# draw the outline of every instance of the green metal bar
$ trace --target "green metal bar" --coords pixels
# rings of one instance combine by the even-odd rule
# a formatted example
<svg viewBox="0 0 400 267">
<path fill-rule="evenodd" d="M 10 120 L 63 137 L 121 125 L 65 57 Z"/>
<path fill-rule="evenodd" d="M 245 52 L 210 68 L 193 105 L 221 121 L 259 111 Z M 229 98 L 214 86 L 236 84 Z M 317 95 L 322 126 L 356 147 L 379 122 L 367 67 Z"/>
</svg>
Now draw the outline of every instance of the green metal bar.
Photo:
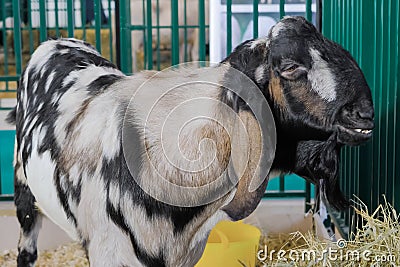
<svg viewBox="0 0 400 267">
<path fill-rule="evenodd" d="M 121 69 L 124 73 L 128 74 L 132 73 L 132 56 L 126 56 L 126 51 L 132 51 L 131 41 L 130 18 L 130 0 L 120 0 L 120 33 L 121 31 L 120 40 L 120 49 Z M 137 51 L 133 51 L 134 53 Z"/>
<path fill-rule="evenodd" d="M 4 8 L 1 10 L 3 21 L 2 31 L 3 45 L 4 63 L 4 75 L 8 75 L 8 55 L 7 38 L 7 33 L 5 20 L 6 18 L 6 8 Z M 5 84 L 5 88 L 6 92 L 9 88 L 9 84 L 7 80 Z M 1 0 L 1 6 L 4 7 L 5 7 L 5 0 Z M 1 187 L 0 189 L 0 194 L 1 192 Z"/>
<path fill-rule="evenodd" d="M 68 22 L 67 27 L 68 37 L 70 38 L 74 37 L 74 29 L 75 25 L 74 18 L 74 0 L 67 0 L 67 6 Z"/>
<path fill-rule="evenodd" d="M 108 21 L 109 39 L 110 57 L 110 61 L 113 62 L 114 62 L 113 49 L 114 45 L 113 44 L 113 29 L 111 21 L 112 17 L 111 14 L 112 9 L 111 4 L 111 0 L 108 0 Z"/>
<path fill-rule="evenodd" d="M 12 201 L 14 200 L 14 196 L 12 195 L 0 195 L 0 201 Z"/>
<path fill-rule="evenodd" d="M 205 30 L 205 1 L 203 1 L 199 0 L 199 45 L 199 60 L 201 61 L 205 61 L 206 59 L 206 54 L 205 47 L 206 49 L 205 40 L 206 33 Z"/>
<path fill-rule="evenodd" d="M 282 19 L 285 15 L 285 0 L 280 0 L 279 8 L 280 18 Z"/>
<path fill-rule="evenodd" d="M 147 57 L 147 54 L 152 51 L 152 43 L 149 51 L 148 43 L 146 27 L 146 2 L 145 0 L 141 0 L 142 2 L 142 28 L 141 28 L 143 36 L 143 43 L 144 51 L 143 49 L 144 55 L 143 60 L 146 61 Z M 144 68 L 146 67 L 147 63 L 145 61 L 144 63 Z M 138 63 L 137 61 L 136 64 Z"/>
<path fill-rule="evenodd" d="M 101 4 L 100 0 L 94 0 L 94 6 L 95 24 L 95 38 L 96 48 L 101 54 L 101 45 L 102 47 L 101 40 L 101 29 L 102 25 L 101 16 Z"/>
<path fill-rule="evenodd" d="M 178 18 L 179 14 L 178 13 L 178 0 L 171 0 L 171 20 L 172 26 L 171 24 L 172 30 L 172 49 L 171 65 L 175 65 L 179 63 L 179 37 Z"/>
<path fill-rule="evenodd" d="M 32 20 L 32 15 L 31 0 L 27 0 L 28 16 L 28 23 L 29 41 L 29 50 L 30 54 L 32 54 L 34 50 L 34 48 L 33 41 L 34 43 L 33 37 Z"/>
<path fill-rule="evenodd" d="M 1 75 L 0 77 L 0 81 L 18 81 L 20 77 L 19 75 L 9 75 L 5 76 Z M 20 74 L 19 72 L 18 74 Z"/>
<path fill-rule="evenodd" d="M 305 198 L 305 192 L 303 191 L 290 190 L 290 191 L 281 192 L 277 191 L 275 192 L 271 191 L 267 191 L 264 195 L 263 197 L 266 198 L 273 198 L 271 197 L 278 198 L 286 198 L 290 197 L 301 198 Z"/>
<path fill-rule="evenodd" d="M 59 12 L 58 1 L 54 1 L 55 8 L 54 13 L 55 11 L 55 18 L 56 32 L 56 36 L 58 37 L 60 36 L 59 27 L 59 14 L 58 16 Z"/>
<path fill-rule="evenodd" d="M 399 83 L 400 77 L 399 54 L 400 52 L 400 34 L 397 34 L 395 49 L 395 64 L 394 62 L 395 70 L 395 98 L 396 107 L 394 110 L 394 118 L 396 125 L 394 130 L 395 140 L 395 146 L 394 144 L 395 150 L 394 155 L 393 162 L 399 162 L 400 158 L 400 122 L 399 124 L 400 116 L 400 81 Z M 400 168 L 399 164 L 394 164 L 395 169 L 394 182 L 393 192 L 397 191 L 400 187 Z M 399 33 L 400 27 L 400 3 L 397 1 L 395 1 L 395 7 L 394 9 L 396 13 L 396 22 L 395 24 L 396 32 Z M 394 194 L 394 206 L 396 210 L 400 210 L 400 198 L 399 194 Z"/>
<path fill-rule="evenodd" d="M 22 48 L 21 31 L 20 24 L 21 26 L 20 11 L 20 7 L 19 0 L 13 0 L 13 8 L 14 26 L 14 30 L 13 28 L 14 34 L 14 48 L 16 71 L 16 75 L 20 75 L 22 71 Z M 3 41 L 6 42 L 6 40 Z"/>
<path fill-rule="evenodd" d="M 285 190 L 285 177 L 282 173 L 279 177 L 279 190 L 280 192 L 284 192 Z"/>
<path fill-rule="evenodd" d="M 39 0 L 39 6 L 40 18 L 39 16 L 40 22 L 40 42 L 42 42 L 46 41 L 47 37 L 47 32 L 46 25 L 47 27 L 46 16 L 46 12 L 47 14 L 46 7 L 46 2 L 43 0 Z"/>
<path fill-rule="evenodd" d="M 146 28 L 146 26 L 142 25 L 131 25 L 129 28 L 132 30 L 145 30 Z M 178 29 L 200 28 L 199 27 L 198 25 L 178 25 Z M 151 26 L 155 29 L 157 28 L 162 29 L 171 29 L 171 26 L 159 25 L 161 26 L 155 25 Z M 205 28 L 209 28 L 209 25 L 205 25 Z"/>
<path fill-rule="evenodd" d="M 379 0 L 381 1 L 376 1 L 378 5 L 378 9 L 375 9 L 378 21 L 377 25 L 379 33 L 377 49 L 378 53 L 378 64 L 379 68 L 378 75 L 378 82 L 375 88 L 380 88 L 379 93 L 379 100 L 378 113 L 380 117 L 385 116 L 383 107 L 384 95 L 385 94 L 383 86 L 384 85 L 383 76 L 383 72 L 384 50 L 383 52 L 384 44 L 384 33 L 383 35 L 384 27 L 384 15 L 383 4 L 384 0 Z M 379 165 L 380 170 L 378 178 L 383 176 L 386 171 L 384 166 L 385 162 L 383 160 L 385 156 L 384 149 L 385 138 L 384 133 L 384 120 L 380 119 L 378 128 L 374 128 L 379 131 L 380 138 L 379 139 L 379 148 L 380 152 Z M 375 204 L 373 207 L 379 206 L 381 195 L 382 189 L 386 186 L 382 178 L 377 180 L 377 187 L 375 199 Z"/>
<path fill-rule="evenodd" d="M 6 8 L 3 8 L 2 11 L 3 24 L 2 27 L 3 47 L 4 61 L 4 75 L 8 75 L 8 71 L 9 67 L 8 62 L 8 45 L 6 39 L 7 41 L 7 30 L 5 20 L 7 16 L 6 13 Z M 5 7 L 5 0 L 1 0 L 1 6 Z M 6 88 L 4 89 L 8 90 L 8 82 L 6 82 Z"/>
<path fill-rule="evenodd" d="M 312 0 L 306 0 L 306 19 L 311 22 L 312 22 Z"/>
<path fill-rule="evenodd" d="M 259 32 L 258 25 L 258 20 L 259 16 L 258 3 L 260 1 L 256 0 L 253 0 L 253 38 L 258 38 L 258 30 Z"/>
<path fill-rule="evenodd" d="M 363 1 L 359 1 L 360 5 L 359 18 L 358 22 L 360 38 L 359 43 L 359 49 L 360 59 L 359 63 L 364 73 L 368 83 L 374 89 L 372 86 L 374 83 L 374 47 L 375 47 L 373 39 L 375 34 L 374 29 L 374 19 L 373 21 L 374 12 L 370 5 L 367 4 Z M 370 191 L 372 187 L 373 180 L 375 179 L 373 172 L 374 165 L 373 140 L 366 146 L 360 147 L 359 161 L 365 163 L 363 162 L 373 163 L 366 166 L 364 164 L 359 170 L 359 177 L 364 180 L 359 185 L 359 196 L 365 203 L 370 204 L 372 200 Z"/>
<path fill-rule="evenodd" d="M 160 23 L 160 18 L 159 13 L 161 12 L 157 12 L 157 31 L 157 70 L 161 70 L 161 61 L 160 44 L 160 27 L 159 29 Z M 159 10 L 159 0 L 157 0 L 157 10 Z M 188 48 L 185 48 L 185 56 L 186 54 L 186 49 Z M 186 12 L 185 14 L 185 21 L 186 19 Z M 186 2 L 185 0 L 185 4 L 186 6 Z M 186 43 L 185 44 L 186 46 Z"/>
<path fill-rule="evenodd" d="M 378 89 L 379 77 L 378 68 L 377 64 L 379 64 L 379 59 L 378 46 L 379 40 L 377 39 L 379 34 L 380 30 L 377 25 L 379 20 L 376 13 L 374 13 L 374 28 L 373 26 L 374 32 L 374 49 L 373 53 L 374 61 L 374 73 L 373 71 L 374 79 L 374 85 L 373 83 L 374 91 L 374 97 L 376 105 L 375 108 L 376 114 L 376 118 L 381 113 L 379 108 L 380 104 L 380 99 L 379 95 L 380 93 Z M 380 121 L 379 119 L 374 122 L 376 122 L 374 132 L 374 140 L 373 138 L 374 146 L 374 177 L 380 177 L 380 163 L 379 165 L 380 157 Z M 373 191 L 371 195 L 371 201 L 370 205 L 374 207 L 378 204 L 377 197 L 377 192 Z M 378 189 L 375 191 L 379 191 L 378 185 L 378 181 L 376 178 L 372 183 L 372 187 Z M 377 10 L 378 4 L 375 0 L 374 5 L 374 10 Z"/>
<path fill-rule="evenodd" d="M 86 40 L 86 0 L 82 0 L 80 1 L 81 5 L 81 10 L 82 26 L 82 33 L 83 37 L 82 35 L 83 40 Z"/>
<path fill-rule="evenodd" d="M 184 31 L 184 61 L 187 62 L 188 60 L 188 49 L 187 51 L 188 45 L 188 41 L 187 43 L 188 37 L 187 33 L 187 29 L 185 26 Z M 184 0 L 184 24 L 186 27 L 187 23 L 187 0 Z M 200 14 L 199 16 L 199 22 L 200 20 Z M 200 2 L 199 0 L 199 6 L 200 4 L 201 0 Z"/>
<path fill-rule="evenodd" d="M 386 40 L 386 47 L 385 49 L 387 53 L 385 57 L 386 59 L 386 75 L 385 80 L 387 85 L 386 88 L 387 93 L 386 98 L 386 107 L 387 111 L 386 122 L 387 127 L 386 128 L 386 169 L 387 177 L 385 194 L 388 200 L 393 199 L 394 173 L 394 168 L 395 162 L 393 162 L 394 154 L 394 141 L 395 137 L 394 132 L 394 128 L 395 123 L 394 116 L 394 111 L 396 107 L 396 103 L 394 101 L 395 89 L 394 85 L 395 75 L 394 57 L 395 51 L 395 44 L 394 39 L 395 35 L 392 35 L 393 30 L 395 27 L 395 21 L 396 17 L 392 8 L 393 8 L 392 1 L 385 1 L 385 10 L 387 10 L 386 21 L 387 19 L 387 26 L 385 31 L 387 39 Z"/>
<path fill-rule="evenodd" d="M 312 207 L 311 204 L 311 183 L 307 181 L 306 180 L 305 187 L 305 210 L 306 214 Z"/>
<path fill-rule="evenodd" d="M 147 10 L 146 8 L 147 13 L 146 18 L 146 22 L 147 34 L 148 44 L 147 63 L 147 69 L 153 69 L 153 61 L 152 42 L 153 44 L 152 37 L 152 5 L 151 0 L 147 0 Z"/>
<path fill-rule="evenodd" d="M 231 53 L 232 49 L 232 0 L 226 0 L 226 4 L 227 14 L 226 18 L 227 20 L 226 24 L 227 26 L 227 47 L 227 55 L 229 55 Z"/>
</svg>

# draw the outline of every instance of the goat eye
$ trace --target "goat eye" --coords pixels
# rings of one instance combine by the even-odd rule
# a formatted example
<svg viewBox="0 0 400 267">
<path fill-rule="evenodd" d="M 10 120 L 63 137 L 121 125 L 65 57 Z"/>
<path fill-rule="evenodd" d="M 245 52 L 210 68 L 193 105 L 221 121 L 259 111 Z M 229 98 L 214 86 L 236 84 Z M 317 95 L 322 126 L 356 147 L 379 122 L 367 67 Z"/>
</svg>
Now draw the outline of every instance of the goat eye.
<svg viewBox="0 0 400 267">
<path fill-rule="evenodd" d="M 294 64 L 295 65 L 293 65 L 290 66 L 283 71 L 287 72 L 292 72 L 296 70 L 299 66 Z"/>
<path fill-rule="evenodd" d="M 281 74 L 282 77 L 289 80 L 293 80 L 297 79 L 307 72 L 307 69 L 304 67 L 300 65 L 294 64 L 290 64 L 282 70 L 280 74 Z"/>
</svg>

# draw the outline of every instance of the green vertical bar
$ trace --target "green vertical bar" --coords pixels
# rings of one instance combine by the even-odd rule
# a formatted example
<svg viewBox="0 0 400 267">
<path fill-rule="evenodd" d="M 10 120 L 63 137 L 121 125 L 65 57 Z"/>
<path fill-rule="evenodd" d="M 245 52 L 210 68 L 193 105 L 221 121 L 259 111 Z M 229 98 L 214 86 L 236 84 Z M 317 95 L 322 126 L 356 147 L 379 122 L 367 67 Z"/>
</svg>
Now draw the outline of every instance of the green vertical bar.
<svg viewBox="0 0 400 267">
<path fill-rule="evenodd" d="M 31 0 L 27 0 L 28 23 L 29 41 L 29 50 L 30 54 L 32 54 L 34 50 L 33 39 L 32 19 L 32 15 Z"/>
<path fill-rule="evenodd" d="M 381 13 L 378 11 L 379 5 L 378 1 L 374 1 L 374 30 L 375 35 L 373 40 L 375 45 L 374 56 L 374 84 L 373 86 L 375 90 L 375 101 L 376 105 L 375 107 L 376 115 L 374 116 L 378 117 L 381 115 L 381 111 L 380 82 L 379 70 L 380 60 L 380 51 L 381 47 L 380 42 L 381 35 L 380 37 L 381 30 L 379 24 L 381 19 L 379 15 Z M 381 151 L 380 146 L 381 148 L 380 138 L 381 140 L 381 131 L 380 120 L 377 118 L 374 131 L 375 138 L 374 143 L 374 154 L 375 158 L 374 165 L 376 165 L 376 171 L 374 175 L 376 177 L 380 177 L 381 169 L 380 163 Z M 371 209 L 377 206 L 378 202 L 377 200 L 379 197 L 379 179 L 373 180 L 372 188 L 376 189 L 372 193 Z"/>
<path fill-rule="evenodd" d="M 383 194 L 387 189 L 387 180 L 388 176 L 387 169 L 387 153 L 388 149 L 387 144 L 387 134 L 388 106 L 387 100 L 388 88 L 389 90 L 387 83 L 389 82 L 385 79 L 385 75 L 388 71 L 386 63 L 387 57 L 387 49 L 386 44 L 389 37 L 388 35 L 387 26 L 388 28 L 387 21 L 386 4 L 389 1 L 385 0 L 381 2 L 381 28 L 380 30 L 382 35 L 381 42 L 381 62 L 380 66 L 381 96 L 381 107 L 382 111 L 381 116 L 381 154 L 381 166 L 380 187 L 380 193 Z M 379 203 L 381 197 L 379 195 Z"/>
<path fill-rule="evenodd" d="M 329 38 L 331 38 L 331 31 L 332 21 L 331 23 L 332 17 L 332 11 L 329 9 L 328 9 L 330 6 L 328 1 L 326 1 L 322 3 L 322 33 Z"/>
<path fill-rule="evenodd" d="M 7 41 L 7 31 L 6 27 L 5 18 L 7 17 L 6 11 L 6 7 L 1 10 L 1 17 L 4 18 L 4 21 L 2 27 L 2 32 L 1 32 L 3 40 L 3 45 L 4 63 L 3 61 L 4 67 L 4 75 L 8 75 L 9 66 L 8 65 L 8 45 L 6 39 Z M 5 0 L 1 0 L 0 4 L 4 7 L 6 5 Z M 8 90 L 8 82 L 6 82 L 6 90 Z"/>
<path fill-rule="evenodd" d="M 201 61 L 205 61 L 206 57 L 205 44 L 205 34 L 206 36 L 205 27 L 205 2 L 201 0 L 199 0 L 199 60 Z"/>
<path fill-rule="evenodd" d="M 131 40 L 130 19 L 130 0 L 120 0 L 120 33 L 121 31 L 120 38 L 120 46 L 119 52 L 120 50 L 121 69 L 124 73 L 128 74 L 132 73 L 132 56 L 126 56 L 126 51 L 132 51 Z"/>
<path fill-rule="evenodd" d="M 75 24 L 74 19 L 74 0 L 67 0 L 67 6 L 68 22 L 67 29 L 68 33 L 68 37 L 70 38 L 74 37 L 74 28 Z"/>
<path fill-rule="evenodd" d="M 227 36 L 226 34 L 227 40 L 227 55 L 229 55 L 231 53 L 232 49 L 232 0 L 226 0 L 226 4 L 227 16 L 226 15 L 227 23 L 226 21 L 227 29 Z"/>
<path fill-rule="evenodd" d="M 386 131 L 386 149 L 387 147 L 386 156 L 387 160 L 386 164 L 387 172 L 386 170 L 387 175 L 386 188 L 385 193 L 388 200 L 391 201 L 394 195 L 392 190 L 394 185 L 394 164 L 393 160 L 394 156 L 394 122 L 394 112 L 396 104 L 393 100 L 394 100 L 394 93 L 395 89 L 394 84 L 394 78 L 395 80 L 394 72 L 395 68 L 394 61 L 395 36 L 393 29 L 395 29 L 395 21 L 396 15 L 394 14 L 393 7 L 395 7 L 394 3 L 391 0 L 387 1 L 386 12 L 387 26 L 385 31 L 387 31 L 386 50 L 387 50 L 386 61 L 386 70 L 387 70 L 385 79 L 387 83 L 387 95 L 386 99 L 387 115 L 386 122 L 387 126 Z"/>
<path fill-rule="evenodd" d="M 395 193 L 400 191 L 400 164 L 397 163 L 400 161 L 400 105 L 397 104 L 394 112 L 395 134 L 394 132 L 395 138 L 395 155 L 392 161 L 398 164 L 394 164 L 395 170 L 394 181 L 394 185 L 393 189 Z M 395 103 L 399 103 L 400 99 L 400 68 L 399 64 L 400 40 L 400 36 L 399 32 L 400 28 L 400 4 L 398 1 L 394 1 L 396 6 L 394 10 L 396 11 L 396 34 L 397 32 L 396 41 L 396 48 L 394 56 L 395 60 L 395 84 L 394 88 L 395 92 Z M 396 210 L 400 210 L 400 194 L 394 194 L 394 206 Z"/>
<path fill-rule="evenodd" d="M 258 38 L 258 33 L 259 29 L 258 20 L 259 15 L 258 4 L 259 1 L 257 0 L 253 0 L 253 37 L 254 39 Z"/>
<path fill-rule="evenodd" d="M 285 0 L 280 0 L 279 11 L 281 20 L 285 15 Z"/>
<path fill-rule="evenodd" d="M 39 0 L 39 9 L 40 15 L 39 20 L 40 18 L 40 42 L 46 41 L 47 37 L 46 13 L 47 13 L 45 0 Z"/>
<path fill-rule="evenodd" d="M 307 213 L 311 208 L 311 183 L 307 181 L 305 183 L 305 213 Z M 315 201 L 317 201 L 316 199 Z"/>
<path fill-rule="evenodd" d="M 147 10 L 146 19 L 146 23 L 147 37 L 148 41 L 147 43 L 148 47 L 147 52 L 148 50 L 147 57 L 147 69 L 153 69 L 153 61 L 152 42 L 153 44 L 152 37 L 152 5 L 151 0 L 147 0 L 147 7 L 146 12 Z"/>
<path fill-rule="evenodd" d="M 147 54 L 151 51 L 152 47 L 149 52 L 148 49 L 149 51 L 148 43 L 146 27 L 145 28 L 146 22 L 146 0 L 141 0 L 142 2 L 142 23 L 141 28 L 143 39 L 144 54 L 143 57 L 144 62 L 143 63 L 143 67 L 146 68 L 147 64 L 146 59 L 147 61 Z M 136 63 L 137 65 L 137 62 Z"/>
<path fill-rule="evenodd" d="M 179 63 L 179 34 L 178 15 L 179 17 L 178 10 L 178 0 L 171 0 L 171 20 L 172 26 L 171 24 L 172 34 L 172 50 L 171 65 L 175 65 Z"/>
<path fill-rule="evenodd" d="M 113 62 L 114 62 L 113 49 L 113 29 L 111 21 L 112 17 L 111 15 L 112 13 L 111 0 L 108 0 L 108 8 L 107 6 L 108 12 L 108 23 L 109 37 L 109 41 L 110 57 L 110 61 Z"/>
<path fill-rule="evenodd" d="M 375 36 L 374 25 L 374 8 L 373 4 L 358 0 L 360 5 L 358 25 L 359 23 L 359 46 L 360 62 L 359 60 L 360 66 L 364 73 L 368 83 L 371 87 L 372 91 L 374 91 L 374 81 L 375 69 L 374 71 L 375 59 L 374 55 L 375 49 L 375 44 L 376 40 L 374 40 Z M 373 149 L 375 137 L 375 132 L 372 140 L 366 145 L 360 147 L 360 155 L 359 159 L 362 164 L 360 167 L 359 176 L 362 180 L 359 184 L 359 197 L 369 206 L 371 206 L 372 196 L 371 192 L 373 181 L 378 177 L 374 175 L 374 169 L 376 165 Z"/>
<path fill-rule="evenodd" d="M 281 193 L 285 191 L 285 177 L 282 173 L 279 177 L 279 192 Z"/>
<path fill-rule="evenodd" d="M 101 4 L 100 0 L 94 0 L 94 5 L 95 23 L 95 38 L 96 48 L 101 54 L 101 29 L 102 25 L 101 18 Z"/>
<path fill-rule="evenodd" d="M 311 22 L 312 22 L 312 0 L 306 0 L 306 19 Z"/>
<path fill-rule="evenodd" d="M 351 15 L 350 14 L 352 21 L 352 34 L 351 39 L 355 38 L 355 42 L 353 42 L 353 50 L 355 54 L 357 59 L 356 59 L 359 64 L 361 60 L 360 55 L 360 26 L 359 22 L 360 14 L 360 4 L 358 0 L 352 0 L 350 8 L 353 11 Z M 354 178 L 355 181 L 354 186 L 356 189 L 355 193 L 358 197 L 360 194 L 360 189 L 359 191 L 360 181 L 360 149 L 358 146 L 356 149 L 356 170 Z M 355 36 L 356 38 L 353 37 Z"/>
<path fill-rule="evenodd" d="M 82 31 L 83 37 L 82 35 L 83 40 L 86 40 L 86 0 L 82 0 L 80 1 L 81 5 L 81 9 L 82 25 Z"/>
<path fill-rule="evenodd" d="M 13 29 L 14 33 L 14 50 L 15 58 L 16 64 L 15 62 L 16 68 L 16 75 L 20 75 L 22 71 L 22 46 L 21 35 L 21 31 L 20 24 L 21 26 L 20 11 L 20 4 L 19 0 L 13 0 L 13 9 L 14 25 Z M 6 40 L 3 41 L 6 42 Z"/>
<path fill-rule="evenodd" d="M 58 11 L 59 13 L 58 1 L 54 1 L 55 8 L 54 13 L 55 11 L 55 24 L 56 36 L 58 37 L 60 36 L 59 29 L 59 20 Z"/>
<path fill-rule="evenodd" d="M 161 62 L 160 45 L 160 27 L 159 29 L 160 23 L 160 18 L 159 13 L 161 12 L 157 12 L 157 70 L 160 70 L 161 68 Z M 160 10 L 159 7 L 159 0 L 157 0 L 157 11 Z M 185 47 L 185 54 L 186 56 L 187 47 Z M 186 18 L 186 12 L 185 14 L 185 20 Z M 187 45 L 186 43 L 185 41 L 185 45 Z M 186 0 L 185 3 L 186 5 Z"/>
<path fill-rule="evenodd" d="M 187 62 L 188 60 L 188 52 L 187 47 L 188 49 L 188 44 L 187 39 L 188 41 L 187 28 L 187 0 L 184 0 L 184 61 Z M 199 4 L 200 6 L 200 2 L 199 0 Z M 199 20 L 200 22 L 200 17 Z M 199 33 L 200 35 L 200 32 Z"/>
</svg>

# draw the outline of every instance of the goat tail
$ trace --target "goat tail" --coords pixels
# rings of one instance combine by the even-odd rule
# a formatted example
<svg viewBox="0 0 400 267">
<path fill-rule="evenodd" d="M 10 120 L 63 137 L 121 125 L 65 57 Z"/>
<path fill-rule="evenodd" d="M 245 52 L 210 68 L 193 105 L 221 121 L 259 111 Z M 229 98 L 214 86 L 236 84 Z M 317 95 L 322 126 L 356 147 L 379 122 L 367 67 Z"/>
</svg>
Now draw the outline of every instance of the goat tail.
<svg viewBox="0 0 400 267">
<path fill-rule="evenodd" d="M 10 124 L 15 125 L 16 123 L 16 107 L 14 107 L 8 114 L 6 118 L 6 122 L 8 122 Z"/>
</svg>

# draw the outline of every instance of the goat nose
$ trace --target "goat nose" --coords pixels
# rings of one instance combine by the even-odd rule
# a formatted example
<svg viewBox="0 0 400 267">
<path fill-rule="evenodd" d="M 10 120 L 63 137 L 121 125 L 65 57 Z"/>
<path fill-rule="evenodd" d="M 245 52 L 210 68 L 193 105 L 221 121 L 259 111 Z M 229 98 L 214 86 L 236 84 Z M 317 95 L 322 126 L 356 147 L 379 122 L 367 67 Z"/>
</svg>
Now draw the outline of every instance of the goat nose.
<svg viewBox="0 0 400 267">
<path fill-rule="evenodd" d="M 365 109 L 367 110 L 359 111 L 357 112 L 357 116 L 362 119 L 364 119 L 373 120 L 374 116 L 374 112 L 373 109 Z"/>
</svg>

